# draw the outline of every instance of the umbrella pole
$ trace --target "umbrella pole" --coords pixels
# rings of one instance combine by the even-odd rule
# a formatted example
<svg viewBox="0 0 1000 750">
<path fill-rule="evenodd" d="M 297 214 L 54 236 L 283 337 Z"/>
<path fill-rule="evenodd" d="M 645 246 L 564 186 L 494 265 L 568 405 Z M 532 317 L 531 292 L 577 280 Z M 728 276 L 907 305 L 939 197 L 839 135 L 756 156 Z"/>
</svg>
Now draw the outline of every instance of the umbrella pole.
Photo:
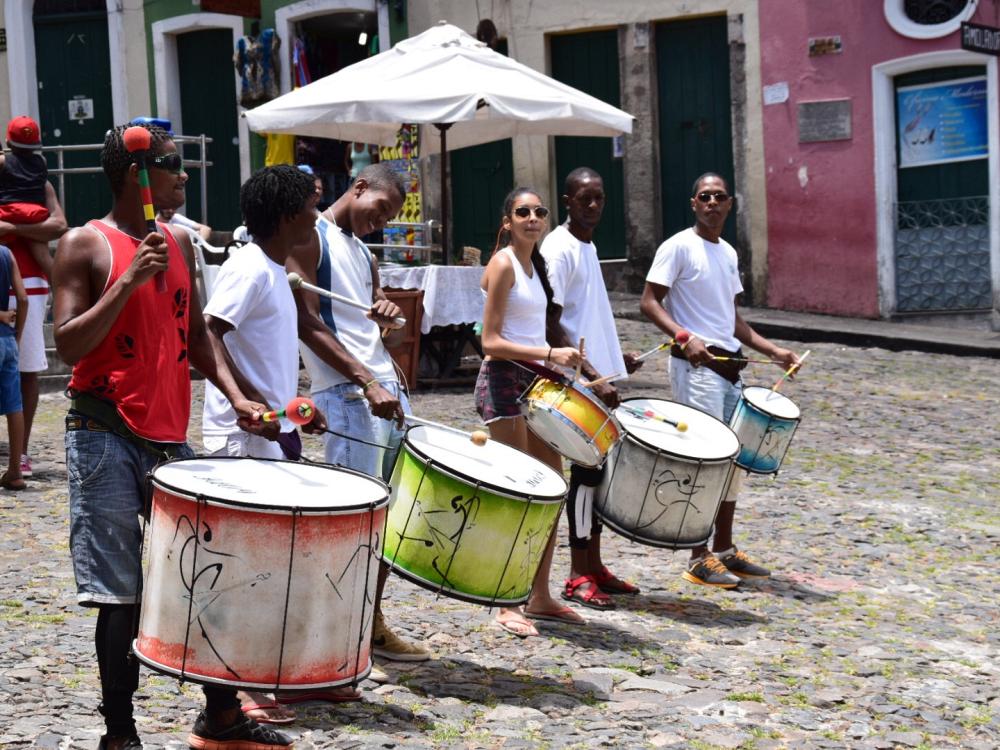
<svg viewBox="0 0 1000 750">
<path fill-rule="evenodd" d="M 450 265 L 450 257 L 448 237 L 449 222 L 448 199 L 448 158 L 446 134 L 452 123 L 439 123 L 434 125 L 440 132 L 441 184 L 441 214 L 442 220 L 441 233 L 442 259 L 443 265 Z"/>
</svg>

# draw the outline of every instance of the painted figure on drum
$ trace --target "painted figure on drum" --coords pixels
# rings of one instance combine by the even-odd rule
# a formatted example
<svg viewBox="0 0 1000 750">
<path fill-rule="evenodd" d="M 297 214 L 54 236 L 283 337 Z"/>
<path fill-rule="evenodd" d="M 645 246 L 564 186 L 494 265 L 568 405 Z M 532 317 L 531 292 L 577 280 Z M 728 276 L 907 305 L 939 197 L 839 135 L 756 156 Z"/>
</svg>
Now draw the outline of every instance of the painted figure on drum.
<svg viewBox="0 0 1000 750">
<path fill-rule="evenodd" d="M 590 168 L 580 167 L 567 174 L 561 198 L 567 210 L 567 221 L 547 235 L 541 246 L 553 292 L 553 300 L 547 320 L 548 339 L 563 346 L 584 339 L 587 353 L 581 372 L 591 381 L 607 377 L 623 378 L 641 366 L 634 353 L 622 353 L 593 235 L 602 217 L 606 199 L 602 177 Z M 640 587 L 616 577 L 604 564 L 601 554 L 601 524 L 594 512 L 595 490 L 604 477 L 604 455 L 598 465 L 570 462 L 570 486 L 566 504 L 571 562 L 569 575 L 564 584 L 563 597 L 595 609 L 613 609 L 614 604 L 609 594 L 637 594 Z M 593 386 L 592 391 L 611 410 L 619 404 L 619 394 L 610 381 Z"/>
<path fill-rule="evenodd" d="M 195 267 L 190 239 L 161 224 L 148 231 L 144 203 L 175 209 L 183 205 L 186 177 L 176 145 L 163 129 L 143 125 L 151 159 L 147 188 L 140 183 L 140 170 L 126 146 L 124 125 L 107 132 L 100 160 L 115 199 L 108 215 L 71 231 L 61 239 L 53 268 L 55 342 L 61 359 L 75 367 L 69 389 L 73 399 L 67 421 L 66 441 L 71 520 L 70 544 L 80 604 L 97 607 L 96 646 L 106 732 L 99 745 L 106 750 L 141 749 L 133 715 L 133 697 L 138 685 L 138 663 L 128 655 L 138 608 L 142 532 L 138 519 L 145 509 L 147 473 L 167 458 L 193 455 L 185 441 L 191 407 L 190 368 L 192 364 L 219 388 L 249 430 L 260 430 L 249 421 L 266 406 L 245 396 L 223 359 L 209 344 L 194 284 Z M 250 742 L 261 748 L 291 748 L 290 739 L 242 716 L 234 688 L 205 685 L 206 704 L 187 741 L 194 748 Z M 176 300 L 187 300 L 186 309 L 178 315 Z"/>
<path fill-rule="evenodd" d="M 529 429 L 519 400 L 535 378 L 534 373 L 516 362 L 520 360 L 575 368 L 582 360 L 582 353 L 572 346 L 555 346 L 546 339 L 546 317 L 552 302 L 552 293 L 539 243 L 546 230 L 549 212 L 536 192 L 528 188 L 516 188 L 505 199 L 496 247 L 482 278 L 481 285 L 485 298 L 482 343 L 485 355 L 476 384 L 476 407 L 494 439 L 525 452 L 561 474 L 561 457 L 548 443 Z M 547 542 L 524 611 L 514 607 L 501 609 L 496 618 L 501 627 L 519 637 L 538 635 L 537 628 L 524 616 L 582 624 L 583 618 L 554 599 L 549 590 L 549 578 L 555 538 L 555 522 L 546 530 Z"/>
<path fill-rule="evenodd" d="M 705 173 L 694 181 L 690 203 L 695 225 L 667 239 L 658 249 L 647 277 L 641 303 L 642 312 L 673 340 L 684 330 L 691 335 L 684 347 L 676 345 L 671 349 L 670 370 L 672 391 L 675 401 L 695 406 L 728 423 L 742 394 L 739 369 L 731 358 L 742 359 L 741 343 L 763 354 L 787 371 L 799 362 L 798 356 L 757 334 L 736 311 L 736 298 L 743 290 L 737 267 L 737 252 L 720 236 L 734 201 L 725 178 L 713 173 Z M 741 474 L 737 473 L 717 514 L 711 553 L 706 544 L 695 547 L 683 577 L 691 583 L 727 588 L 736 587 L 742 578 L 763 578 L 771 575 L 767 569 L 754 563 L 732 541 L 732 527 Z"/>
</svg>

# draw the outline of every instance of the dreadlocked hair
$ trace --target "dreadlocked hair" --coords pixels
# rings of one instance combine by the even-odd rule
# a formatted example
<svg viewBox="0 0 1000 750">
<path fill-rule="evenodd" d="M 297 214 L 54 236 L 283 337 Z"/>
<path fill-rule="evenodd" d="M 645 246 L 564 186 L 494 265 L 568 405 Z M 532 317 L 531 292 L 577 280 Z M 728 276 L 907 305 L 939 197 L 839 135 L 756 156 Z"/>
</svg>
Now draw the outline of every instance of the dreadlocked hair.
<svg viewBox="0 0 1000 750">
<path fill-rule="evenodd" d="M 520 186 L 510 192 L 505 199 L 501 219 L 501 225 L 493 251 L 494 255 L 500 248 L 510 245 L 511 234 L 509 229 L 504 228 L 503 223 L 505 219 L 512 219 L 515 200 L 521 195 L 528 194 L 541 198 L 537 191 L 530 187 Z M 541 282 L 546 298 L 546 315 L 553 315 L 557 309 L 553 302 L 553 292 L 548 277 L 545 261 L 536 242 L 532 248 L 531 261 L 533 267 Z"/>
<path fill-rule="evenodd" d="M 126 149 L 123 138 L 124 131 L 131 127 L 141 127 L 149 131 L 151 139 L 151 150 L 158 155 L 164 143 L 172 140 L 170 134 L 159 126 L 142 123 L 137 125 L 122 125 L 116 126 L 107 131 L 101 153 L 101 165 L 109 183 L 113 195 L 117 197 L 122 193 L 125 185 L 125 179 L 130 166 L 133 162 L 133 155 Z"/>
<path fill-rule="evenodd" d="M 240 192 L 240 209 L 248 232 L 256 238 L 267 239 L 277 234 L 282 218 L 289 219 L 301 212 L 315 193 L 314 178 L 291 165 L 277 165 L 263 168 L 253 174 L 242 186 Z"/>
<path fill-rule="evenodd" d="M 381 162 L 365 166 L 358 174 L 357 180 L 363 179 L 372 191 L 389 192 L 395 190 L 404 201 L 406 194 L 406 186 L 401 174 L 393 169 L 387 164 Z"/>
</svg>

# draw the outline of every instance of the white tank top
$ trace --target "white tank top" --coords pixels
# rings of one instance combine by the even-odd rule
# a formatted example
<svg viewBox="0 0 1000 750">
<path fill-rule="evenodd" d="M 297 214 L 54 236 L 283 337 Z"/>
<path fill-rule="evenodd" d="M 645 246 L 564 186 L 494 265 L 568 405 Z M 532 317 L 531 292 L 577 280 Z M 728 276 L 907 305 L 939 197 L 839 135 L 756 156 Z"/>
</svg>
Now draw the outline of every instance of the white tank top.
<svg viewBox="0 0 1000 750">
<path fill-rule="evenodd" d="M 513 343 L 528 346 L 546 347 L 546 313 L 547 299 L 540 279 L 534 268 L 531 278 L 527 275 L 512 248 L 508 246 L 498 251 L 507 255 L 514 269 L 515 277 L 514 283 L 509 292 L 501 332 L 501 337 Z M 488 294 L 483 290 L 484 297 Z"/>
</svg>

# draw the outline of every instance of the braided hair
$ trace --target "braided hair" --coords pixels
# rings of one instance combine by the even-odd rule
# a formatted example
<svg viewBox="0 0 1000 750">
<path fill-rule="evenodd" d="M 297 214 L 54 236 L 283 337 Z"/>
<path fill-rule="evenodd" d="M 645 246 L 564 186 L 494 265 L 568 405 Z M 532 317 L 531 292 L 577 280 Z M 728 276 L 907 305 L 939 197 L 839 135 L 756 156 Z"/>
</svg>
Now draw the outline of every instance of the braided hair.
<svg viewBox="0 0 1000 750">
<path fill-rule="evenodd" d="M 263 168 L 253 174 L 242 186 L 240 192 L 240 209 L 248 232 L 256 238 L 267 239 L 277 234 L 282 218 L 289 219 L 300 213 L 315 194 L 314 178 L 292 165 L 277 165 Z"/>
<path fill-rule="evenodd" d="M 145 123 L 134 125 L 122 125 L 116 126 L 107 131 L 101 153 L 101 164 L 114 196 L 120 196 L 125 186 L 125 179 L 133 160 L 132 154 L 126 149 L 123 137 L 124 131 L 131 127 L 141 127 L 149 131 L 151 140 L 151 150 L 156 153 L 160 152 L 164 143 L 172 140 L 171 135 L 165 130 L 158 126 Z"/>
<path fill-rule="evenodd" d="M 537 191 L 529 187 L 520 186 L 513 189 L 507 196 L 503 204 L 503 211 L 501 217 L 501 227 L 498 233 L 496 244 L 493 251 L 495 253 L 501 248 L 510 244 L 511 238 L 510 230 L 503 227 L 503 220 L 512 218 L 515 199 L 522 195 L 529 194 L 541 198 Z M 553 291 L 548 278 L 545 261 L 537 242 L 533 246 L 531 257 L 531 262 L 539 278 L 546 297 L 546 315 L 553 315 L 557 309 L 553 302 Z"/>
</svg>

